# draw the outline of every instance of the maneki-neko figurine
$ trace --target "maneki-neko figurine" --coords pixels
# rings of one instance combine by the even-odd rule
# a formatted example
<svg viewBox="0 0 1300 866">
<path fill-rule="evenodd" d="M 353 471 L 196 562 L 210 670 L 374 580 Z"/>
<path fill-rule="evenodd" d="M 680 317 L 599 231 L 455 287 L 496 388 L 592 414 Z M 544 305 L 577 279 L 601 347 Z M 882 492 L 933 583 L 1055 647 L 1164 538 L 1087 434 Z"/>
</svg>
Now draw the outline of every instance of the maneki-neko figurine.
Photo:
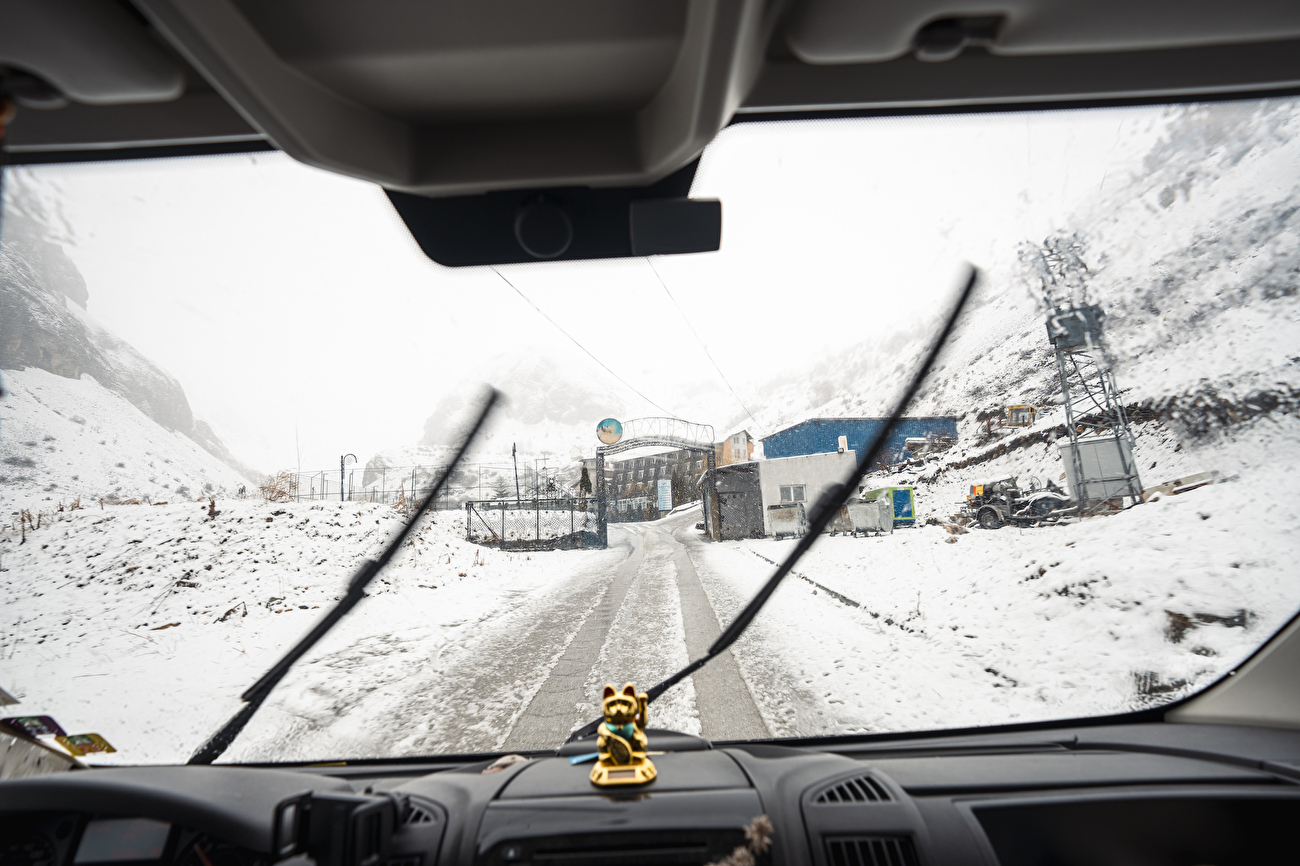
<svg viewBox="0 0 1300 866">
<path fill-rule="evenodd" d="M 654 764 L 647 756 L 648 741 L 645 732 L 648 699 L 645 693 L 637 693 L 633 684 L 628 682 L 620 693 L 611 683 L 604 687 L 602 698 L 603 720 L 598 729 L 597 748 L 597 761 L 590 774 L 590 781 L 598 786 L 635 785 L 651 782 L 657 774 Z"/>
</svg>

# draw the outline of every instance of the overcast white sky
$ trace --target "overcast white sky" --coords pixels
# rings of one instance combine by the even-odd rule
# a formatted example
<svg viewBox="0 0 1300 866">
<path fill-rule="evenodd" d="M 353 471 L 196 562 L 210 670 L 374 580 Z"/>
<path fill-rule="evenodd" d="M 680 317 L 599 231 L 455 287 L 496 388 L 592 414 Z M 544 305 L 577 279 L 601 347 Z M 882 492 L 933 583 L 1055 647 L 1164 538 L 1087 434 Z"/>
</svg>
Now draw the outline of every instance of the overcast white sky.
<svg viewBox="0 0 1300 866">
<path fill-rule="evenodd" d="M 486 268 L 447 269 L 425 260 L 378 187 L 297 164 L 280 153 L 38 168 L 32 176 L 58 198 L 70 231 L 66 249 L 88 281 L 90 314 L 180 380 L 198 417 L 208 421 L 238 456 L 264 470 L 293 466 L 329 466 L 346 450 L 365 459 L 381 448 L 414 443 L 440 396 L 492 366 L 492 358 L 537 346 L 563 360 L 576 378 L 620 388 Z M 1160 132 L 1162 108 L 1126 108 L 1085 111 L 752 124 L 732 126 L 707 150 L 691 194 L 723 200 L 723 247 L 718 253 L 656 258 L 654 264 L 751 410 L 763 404 L 762 382 L 779 370 L 810 363 L 854 340 L 887 333 L 929 317 L 950 292 L 964 260 L 998 270 L 1022 239 L 1043 237 L 1104 186 L 1125 176 Z M 667 410 L 723 427 L 739 413 L 644 259 L 503 267 L 509 279 L 628 382 Z M 686 399 L 685 389 L 703 376 L 719 395 L 704 406 Z M 661 414 L 628 392 L 629 412 Z"/>
</svg>

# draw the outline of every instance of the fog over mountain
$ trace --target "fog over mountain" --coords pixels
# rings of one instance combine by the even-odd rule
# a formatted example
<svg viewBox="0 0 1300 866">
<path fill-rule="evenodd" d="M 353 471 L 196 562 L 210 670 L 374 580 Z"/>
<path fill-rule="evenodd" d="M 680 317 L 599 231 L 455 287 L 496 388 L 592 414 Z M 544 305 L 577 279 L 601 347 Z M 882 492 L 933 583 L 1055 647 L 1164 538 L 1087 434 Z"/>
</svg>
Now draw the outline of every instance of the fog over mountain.
<svg viewBox="0 0 1300 866">
<path fill-rule="evenodd" d="M 7 197 L 0 246 L 0 369 L 18 371 L 32 367 L 74 380 L 87 376 L 109 391 L 121 397 L 166 430 L 181 433 L 252 482 L 260 479 L 259 472 L 234 457 L 205 421 L 194 418 L 188 400 L 178 381 L 95 321 L 87 311 L 90 294 L 84 278 L 56 240 L 51 218 L 20 184 L 14 185 Z"/>
</svg>

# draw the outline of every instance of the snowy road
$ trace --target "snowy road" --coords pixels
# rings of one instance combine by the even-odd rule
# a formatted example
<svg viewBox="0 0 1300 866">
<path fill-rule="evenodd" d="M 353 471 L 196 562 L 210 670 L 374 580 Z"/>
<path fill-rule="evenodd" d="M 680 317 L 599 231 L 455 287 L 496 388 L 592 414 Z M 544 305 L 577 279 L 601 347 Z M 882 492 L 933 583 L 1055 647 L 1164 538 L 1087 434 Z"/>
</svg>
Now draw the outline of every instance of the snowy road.
<svg viewBox="0 0 1300 866">
<path fill-rule="evenodd" d="M 548 748 L 562 741 L 574 727 L 600 715 L 595 696 L 606 681 L 621 685 L 629 680 L 646 689 L 705 653 L 720 632 L 720 625 L 680 536 L 688 532 L 697 515 L 694 510 L 654 524 L 611 526 L 611 544 L 625 543 L 631 551 L 616 571 L 603 598 L 505 740 L 504 748 L 512 750 Z M 697 734 L 716 740 L 769 737 L 752 696 L 729 652 L 661 697 L 651 708 L 651 724 Z"/>
<path fill-rule="evenodd" d="M 605 681 L 647 688 L 703 654 L 720 633 L 719 621 L 687 549 L 700 544 L 691 528 L 699 514 L 690 511 L 654 524 L 611 526 L 609 551 L 585 553 L 579 567 L 541 592 L 524 589 L 508 592 L 459 639 L 438 645 L 417 640 L 404 647 L 401 635 L 368 636 L 298 669 L 284 696 L 256 719 L 229 754 L 236 760 L 278 760 L 321 755 L 468 753 L 556 748 L 577 727 L 600 714 L 596 698 Z M 722 740 L 762 738 L 772 735 L 729 652 L 663 696 L 651 708 L 651 724 Z"/>
</svg>

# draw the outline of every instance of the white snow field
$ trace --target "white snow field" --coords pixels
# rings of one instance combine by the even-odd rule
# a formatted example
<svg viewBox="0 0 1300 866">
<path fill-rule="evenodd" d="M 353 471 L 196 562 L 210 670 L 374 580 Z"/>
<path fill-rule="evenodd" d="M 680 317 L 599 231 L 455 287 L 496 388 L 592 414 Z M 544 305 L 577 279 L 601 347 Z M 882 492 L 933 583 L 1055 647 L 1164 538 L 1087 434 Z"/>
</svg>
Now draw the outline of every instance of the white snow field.
<svg viewBox="0 0 1300 866">
<path fill-rule="evenodd" d="M 1300 421 L 1258 420 L 1239 440 L 1197 452 L 1234 480 L 1154 501 L 1110 517 L 1038 529 L 973 530 L 956 536 L 933 524 L 878 538 L 823 537 L 730 654 L 663 697 L 653 708 L 653 724 L 711 736 L 785 737 L 970 726 L 1123 712 L 1170 700 L 1208 684 L 1266 640 L 1300 605 L 1294 563 L 1300 554 L 1300 511 L 1294 455 L 1300 442 Z M 693 527 L 700 513 L 690 508 L 655 523 L 611 526 L 611 550 L 507 553 L 466 543 L 463 512 L 437 512 L 371 588 L 369 597 L 293 671 L 222 760 L 302 760 L 551 747 L 595 713 L 595 692 L 606 680 L 650 685 L 695 656 L 756 590 L 793 541 L 703 542 Z M 215 519 L 205 504 L 114 506 L 79 511 L 3 545 L 3 670 L 25 713 L 52 713 L 68 730 L 100 732 L 120 749 L 103 763 L 180 762 L 239 707 L 238 696 L 337 598 L 356 567 L 398 526 L 402 515 L 388 506 L 347 503 L 270 503 L 218 500 Z M 738 731 L 723 719 L 749 707 L 759 722 Z"/>
<path fill-rule="evenodd" d="M 4 617 L 0 657 L 6 688 L 23 700 L 18 712 L 53 714 L 67 730 L 100 732 L 120 750 L 104 759 L 124 763 L 183 760 L 239 706 L 238 697 L 339 597 L 355 569 L 401 523 L 401 515 L 389 506 L 347 503 L 268 503 L 217 499 L 217 517 L 209 518 L 208 504 L 100 506 L 58 515 L 59 521 L 4 544 L 0 585 Z M 500 700 L 465 691 L 465 678 L 444 675 L 465 648 L 483 643 L 495 622 L 515 621 L 535 603 L 555 600 L 555 589 L 575 572 L 619 556 L 617 552 L 501 553 L 464 542 L 464 514 L 441 512 L 428 518 L 394 563 L 373 584 L 366 599 L 296 669 L 229 754 L 247 759 L 400 750 L 401 741 L 436 730 L 428 751 L 491 749 L 500 737 L 475 738 L 455 726 L 469 715 L 485 726 L 508 724 L 547 673 L 546 659 L 509 658 Z M 577 630 L 597 595 L 580 591 L 567 619 L 537 621 L 563 645 L 565 629 Z M 404 701 L 431 696 L 438 709 L 405 730 L 387 716 Z"/>
<path fill-rule="evenodd" d="M 85 506 L 104 498 L 112 500 L 148 497 L 154 501 L 190 500 L 221 491 L 232 493 L 248 481 L 180 432 L 168 431 L 121 396 L 106 389 L 88 375 L 76 380 L 34 368 L 3 372 L 8 395 L 0 404 L 0 518 L 13 523 L 20 508 L 33 512 L 52 511 L 79 498 Z"/>
</svg>

